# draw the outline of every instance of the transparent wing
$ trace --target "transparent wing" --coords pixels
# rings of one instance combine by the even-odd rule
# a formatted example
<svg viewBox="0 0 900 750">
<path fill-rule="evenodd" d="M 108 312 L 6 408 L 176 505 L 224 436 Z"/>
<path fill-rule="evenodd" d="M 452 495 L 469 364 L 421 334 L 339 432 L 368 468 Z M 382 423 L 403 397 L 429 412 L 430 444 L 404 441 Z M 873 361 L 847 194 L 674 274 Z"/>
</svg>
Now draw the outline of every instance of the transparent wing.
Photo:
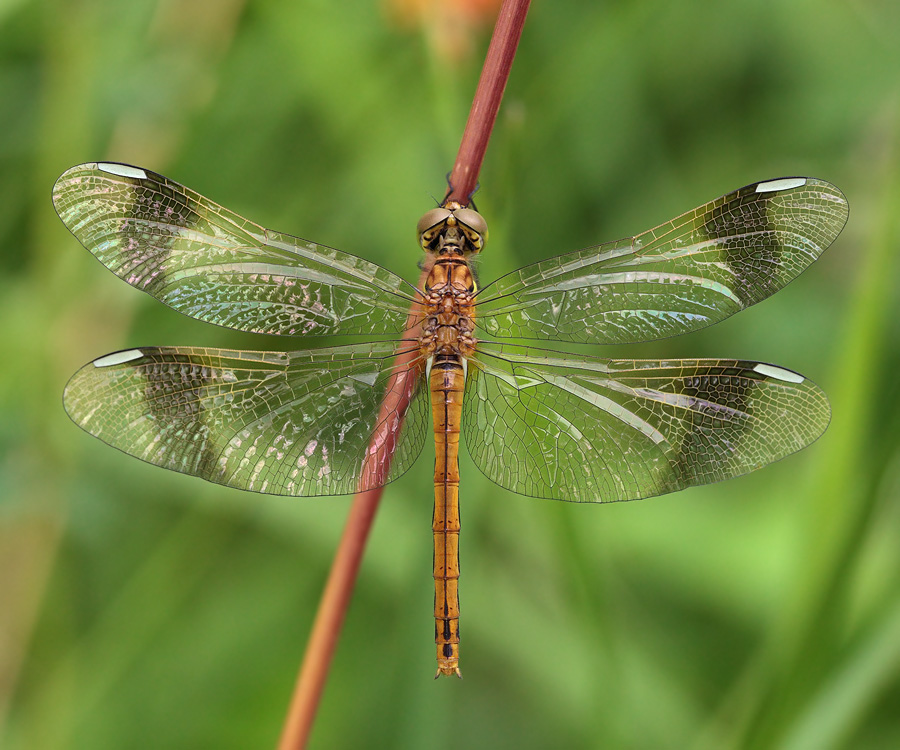
<svg viewBox="0 0 900 750">
<path fill-rule="evenodd" d="M 79 241 L 120 278 L 186 315 L 215 324 L 251 332 L 282 335 L 371 334 L 395 334 L 405 330 L 414 287 L 383 268 L 352 255 L 266 229 L 231 212 L 187 188 L 153 172 L 121 164 L 103 163 L 75 166 L 60 176 L 53 189 L 53 201 L 59 216 Z"/>
<path fill-rule="evenodd" d="M 420 369 L 415 365 L 395 363 L 395 342 L 296 352 L 256 352 L 184 347 L 134 349 L 105 356 L 79 369 L 66 386 L 64 401 L 69 416 L 86 431 L 114 447 L 150 463 L 232 487 L 272 494 L 303 496 L 345 494 L 382 485 L 403 474 L 419 455 L 429 427 L 427 398 L 422 397 Z M 387 393 L 394 400 L 395 408 L 385 409 L 381 405 Z M 404 421 L 400 427 L 400 410 L 408 402 Z"/>
<path fill-rule="evenodd" d="M 531 348 L 479 345 L 479 351 L 469 363 L 462 427 L 469 452 L 483 473 L 502 487 L 526 495 L 579 502 L 604 502 L 638 499 L 741 475 L 795 452 L 821 436 L 830 420 L 830 407 L 820 388 L 796 373 L 762 363 L 731 360 L 645 360 L 565 359 Z"/>
<path fill-rule="evenodd" d="M 789 178 L 748 185 L 635 237 L 567 254 L 525 267 L 485 287 L 478 296 L 478 326 L 495 338 L 533 338 L 589 343 L 626 343 L 655 339 L 693 331 L 719 321 L 775 293 L 803 271 L 835 240 L 848 218 L 848 204 L 842 193 L 830 183 L 808 178 Z"/>
</svg>

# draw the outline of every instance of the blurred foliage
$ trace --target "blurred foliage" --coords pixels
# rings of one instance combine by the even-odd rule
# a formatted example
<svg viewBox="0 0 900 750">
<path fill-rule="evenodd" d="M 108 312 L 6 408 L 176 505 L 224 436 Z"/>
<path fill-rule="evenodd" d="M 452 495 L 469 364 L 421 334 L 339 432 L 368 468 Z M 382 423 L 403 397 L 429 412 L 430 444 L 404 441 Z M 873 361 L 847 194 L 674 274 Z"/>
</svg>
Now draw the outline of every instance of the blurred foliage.
<svg viewBox="0 0 900 750">
<path fill-rule="evenodd" d="M 492 228 L 481 271 L 486 280 L 533 260 L 640 231 L 738 186 L 761 179 L 806 173 L 838 184 L 851 200 L 851 222 L 833 248 L 799 280 L 764 304 L 698 334 L 605 354 L 742 357 L 772 362 L 807 373 L 830 393 L 835 417 L 825 437 L 803 453 L 742 479 L 639 503 L 597 507 L 532 500 L 500 491 L 464 460 L 462 579 L 464 681 L 433 681 L 430 459 L 386 491 L 311 744 L 321 748 L 892 748 L 900 746 L 900 361 L 896 287 L 900 281 L 900 4 L 875 0 L 707 3 L 558 1 L 534 4 L 481 178 L 478 204 Z M 69 373 L 99 354 L 144 343 L 286 348 L 292 343 L 238 335 L 186 319 L 114 279 L 80 248 L 54 215 L 48 192 L 57 175 L 72 164 L 101 158 L 135 163 L 163 173 L 268 226 L 350 251 L 417 279 L 416 219 L 443 193 L 488 39 L 491 3 L 466 3 L 464 22 L 418 1 L 330 3 L 313 0 L 7 0 L 0 4 L 0 413 L 0 744 L 4 749 L 272 747 L 349 502 L 346 498 L 293 501 L 235 492 L 141 464 L 80 433 L 64 416 L 59 397 Z"/>
</svg>

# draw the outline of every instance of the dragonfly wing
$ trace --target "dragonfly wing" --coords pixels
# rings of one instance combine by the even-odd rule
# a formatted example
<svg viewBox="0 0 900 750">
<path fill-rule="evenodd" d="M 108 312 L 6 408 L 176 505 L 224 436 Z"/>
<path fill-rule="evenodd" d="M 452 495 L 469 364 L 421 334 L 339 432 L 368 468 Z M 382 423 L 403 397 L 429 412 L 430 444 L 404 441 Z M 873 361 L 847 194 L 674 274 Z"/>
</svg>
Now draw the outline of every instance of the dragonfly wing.
<svg viewBox="0 0 900 750">
<path fill-rule="evenodd" d="M 495 483 L 520 494 L 579 502 L 605 502 L 637 499 L 738 476 L 793 453 L 820 437 L 830 420 L 830 405 L 819 387 L 795 373 L 762 363 L 732 360 L 642 360 L 563 359 L 553 353 L 519 347 L 479 345 L 479 352 L 470 360 L 463 412 L 463 430 L 468 449 L 478 467 Z"/>
<path fill-rule="evenodd" d="M 111 354 L 86 365 L 73 376 L 65 389 L 65 410 L 79 426 L 110 445 L 150 463 L 232 487 L 272 494 L 303 496 L 346 494 L 386 484 L 406 471 L 421 451 L 429 426 L 427 398 L 422 397 L 420 368 L 395 362 L 395 344 L 384 343 L 295 352 L 253 352 L 189 347 L 145 348 Z M 381 404 L 387 394 L 396 399 L 394 408 L 385 409 Z M 409 403 L 402 424 L 399 402 Z"/>
<path fill-rule="evenodd" d="M 786 178 L 746 186 L 635 237 L 567 254 L 525 267 L 484 288 L 478 296 L 478 323 L 482 330 L 497 338 L 534 338 L 589 343 L 629 343 L 682 334 L 713 324 L 773 294 L 795 278 L 832 243 L 848 220 L 848 203 L 840 190 L 826 182 L 809 178 Z"/>
<path fill-rule="evenodd" d="M 121 164 L 93 163 L 72 167 L 59 178 L 53 189 L 53 201 L 59 216 L 79 241 L 120 278 L 185 314 L 204 321 L 245 331 L 277 335 L 395 334 L 406 330 L 408 313 L 415 289 L 396 275 L 361 258 L 266 229 L 235 214 L 187 188 L 153 172 Z"/>
</svg>

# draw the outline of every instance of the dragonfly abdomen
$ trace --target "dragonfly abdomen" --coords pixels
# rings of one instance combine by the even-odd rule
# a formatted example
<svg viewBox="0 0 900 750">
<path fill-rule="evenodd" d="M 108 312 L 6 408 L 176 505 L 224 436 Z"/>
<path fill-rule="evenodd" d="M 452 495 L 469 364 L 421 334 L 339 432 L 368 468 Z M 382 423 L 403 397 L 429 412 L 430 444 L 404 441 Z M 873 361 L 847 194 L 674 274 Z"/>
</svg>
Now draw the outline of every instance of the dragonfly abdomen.
<svg viewBox="0 0 900 750">
<path fill-rule="evenodd" d="M 434 480 L 435 493 L 433 523 L 434 552 L 433 569 L 435 588 L 435 641 L 437 648 L 438 675 L 459 675 L 459 607 L 458 592 L 459 566 L 458 543 L 460 528 L 459 499 L 459 467 L 458 458 L 462 404 L 465 378 L 461 357 L 445 354 L 436 356 L 430 373 L 430 384 L 436 453 Z"/>
</svg>

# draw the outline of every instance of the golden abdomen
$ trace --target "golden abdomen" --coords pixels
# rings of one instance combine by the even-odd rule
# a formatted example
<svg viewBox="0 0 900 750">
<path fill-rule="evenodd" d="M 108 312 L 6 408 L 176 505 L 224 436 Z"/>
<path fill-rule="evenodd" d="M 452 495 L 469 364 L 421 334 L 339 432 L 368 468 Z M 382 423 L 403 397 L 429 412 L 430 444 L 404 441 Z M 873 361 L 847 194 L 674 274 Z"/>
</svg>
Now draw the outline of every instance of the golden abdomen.
<svg viewBox="0 0 900 750">
<path fill-rule="evenodd" d="M 434 611 L 438 669 L 437 675 L 459 675 L 459 608 L 458 591 L 459 567 L 458 542 L 460 529 L 458 456 L 464 376 L 461 360 L 448 359 L 432 365 L 430 380 L 436 454 L 434 480 L 434 502 L 433 531 L 434 547 L 433 572 L 435 587 Z"/>
</svg>

